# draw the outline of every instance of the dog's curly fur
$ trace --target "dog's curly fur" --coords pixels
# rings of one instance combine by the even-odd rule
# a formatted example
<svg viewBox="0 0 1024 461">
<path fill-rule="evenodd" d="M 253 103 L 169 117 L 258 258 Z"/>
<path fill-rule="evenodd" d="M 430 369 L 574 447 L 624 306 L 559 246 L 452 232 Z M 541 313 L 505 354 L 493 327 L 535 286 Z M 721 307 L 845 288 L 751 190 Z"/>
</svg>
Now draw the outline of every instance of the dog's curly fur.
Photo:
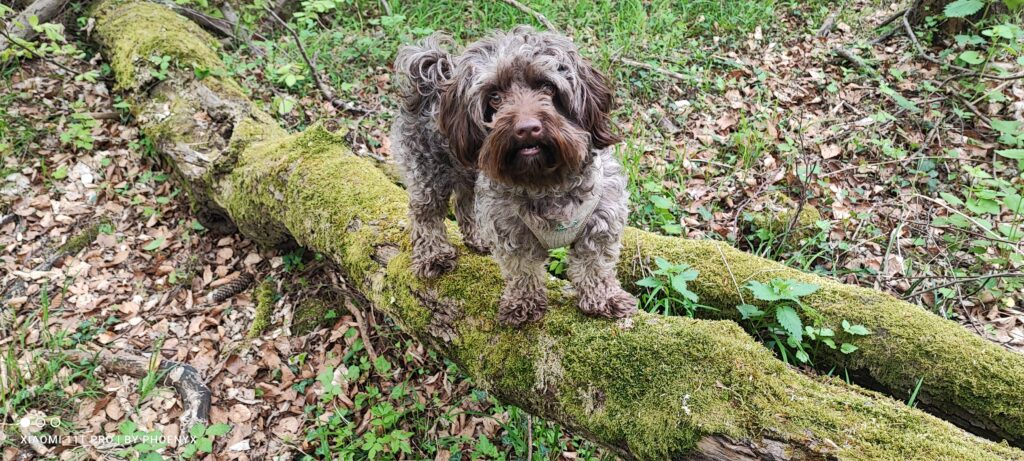
<svg viewBox="0 0 1024 461">
<path fill-rule="evenodd" d="M 497 32 L 468 46 L 460 55 L 450 54 L 451 40 L 438 35 L 400 49 L 395 64 L 402 90 L 403 107 L 393 126 L 392 147 L 409 194 L 412 226 L 413 268 L 417 276 L 431 279 L 455 268 L 456 249 L 448 240 L 444 223 L 450 196 L 455 195 L 455 213 L 465 244 L 475 252 L 493 252 L 506 281 L 499 308 L 499 321 L 514 325 L 542 318 L 547 306 L 545 265 L 549 250 L 531 229 L 552 229 L 577 215 L 586 202 L 597 205 L 581 224 L 569 252 L 568 275 L 579 296 L 579 309 L 591 315 L 615 318 L 631 315 L 636 309 L 636 299 L 622 289 L 614 273 L 628 212 L 625 178 L 621 167 L 607 148 L 619 140 L 610 130 L 608 113 L 612 106 L 612 93 L 604 77 L 582 58 L 573 43 L 563 36 L 520 26 L 508 32 Z"/>
</svg>

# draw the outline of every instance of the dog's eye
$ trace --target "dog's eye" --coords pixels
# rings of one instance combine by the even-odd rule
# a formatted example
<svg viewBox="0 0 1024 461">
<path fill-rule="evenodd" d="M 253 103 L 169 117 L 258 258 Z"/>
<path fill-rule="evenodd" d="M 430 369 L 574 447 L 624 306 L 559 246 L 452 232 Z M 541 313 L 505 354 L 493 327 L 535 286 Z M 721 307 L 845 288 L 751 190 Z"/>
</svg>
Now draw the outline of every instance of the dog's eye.
<svg viewBox="0 0 1024 461">
<path fill-rule="evenodd" d="M 492 92 L 489 96 L 489 102 L 492 107 L 496 108 L 501 105 L 502 99 L 501 95 L 497 92 Z"/>
</svg>

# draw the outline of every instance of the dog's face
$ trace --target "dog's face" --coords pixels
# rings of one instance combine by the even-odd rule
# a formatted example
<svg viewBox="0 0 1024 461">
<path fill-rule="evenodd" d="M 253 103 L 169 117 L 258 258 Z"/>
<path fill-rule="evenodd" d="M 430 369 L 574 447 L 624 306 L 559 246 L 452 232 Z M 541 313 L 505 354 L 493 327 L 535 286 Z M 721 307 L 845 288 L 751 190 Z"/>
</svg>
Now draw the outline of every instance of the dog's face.
<svg viewBox="0 0 1024 461">
<path fill-rule="evenodd" d="M 526 27 L 520 27 L 507 34 L 499 34 L 472 44 L 456 61 L 452 76 L 443 90 L 438 117 L 438 127 L 447 138 L 455 156 L 465 165 L 476 167 L 493 179 L 509 185 L 542 186 L 556 184 L 573 172 L 579 171 L 591 149 L 608 147 L 619 139 L 610 132 L 608 114 L 612 104 L 612 94 L 604 78 L 583 59 L 569 40 L 556 34 L 538 32 Z"/>
</svg>

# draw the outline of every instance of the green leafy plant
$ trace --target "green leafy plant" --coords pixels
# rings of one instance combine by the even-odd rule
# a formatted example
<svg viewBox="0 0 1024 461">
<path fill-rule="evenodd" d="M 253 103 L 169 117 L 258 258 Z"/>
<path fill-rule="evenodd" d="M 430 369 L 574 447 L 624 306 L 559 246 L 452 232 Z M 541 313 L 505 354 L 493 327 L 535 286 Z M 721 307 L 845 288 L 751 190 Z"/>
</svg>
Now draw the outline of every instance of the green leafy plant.
<svg viewBox="0 0 1024 461">
<path fill-rule="evenodd" d="M 216 437 L 223 436 L 232 430 L 230 425 L 221 423 L 208 426 L 198 423 L 189 428 L 189 435 L 193 438 L 192 442 L 186 445 L 182 451 L 182 456 L 188 460 L 199 453 L 212 453 L 213 449 L 213 443 Z"/>
<path fill-rule="evenodd" d="M 292 112 L 295 106 L 296 102 L 294 99 L 286 96 L 275 96 L 272 101 L 272 105 L 275 111 L 279 115 L 285 115 Z"/>
<path fill-rule="evenodd" d="M 978 0 L 957 0 L 946 5 L 944 9 L 945 16 L 952 18 L 962 18 L 970 16 L 977 13 L 985 6 L 985 2 Z"/>
<path fill-rule="evenodd" d="M 163 55 L 155 55 L 149 57 L 147 61 L 154 66 L 150 70 L 150 75 L 157 80 L 165 80 L 168 76 L 172 60 L 171 56 Z"/>
<path fill-rule="evenodd" d="M 547 264 L 548 273 L 557 277 L 561 277 L 565 275 L 567 269 L 568 249 L 566 246 L 549 250 L 549 260 Z"/>
<path fill-rule="evenodd" d="M 159 461 L 164 459 L 160 453 L 167 445 L 163 440 L 164 436 L 159 430 L 148 431 L 140 430 L 135 422 L 128 420 L 124 420 L 118 427 L 118 433 L 114 437 L 114 442 L 120 445 L 130 445 L 130 447 L 119 451 L 119 455 L 125 458 L 140 461 Z"/>
<path fill-rule="evenodd" d="M 60 138 L 61 142 L 67 145 L 71 145 L 75 150 L 83 150 L 88 151 L 93 149 L 94 144 L 94 139 L 92 135 L 92 130 L 98 126 L 98 122 L 90 115 L 85 113 L 76 113 L 71 115 L 71 120 L 60 134 Z"/>
<path fill-rule="evenodd" d="M 298 65 L 292 63 L 288 63 L 283 65 L 271 68 L 268 74 L 271 81 L 286 88 L 291 89 L 295 88 L 305 80 L 302 68 Z"/>
<path fill-rule="evenodd" d="M 707 306 L 699 304 L 699 296 L 689 289 L 687 284 L 697 278 L 698 272 L 685 263 L 673 264 L 660 257 L 655 259 L 656 269 L 652 270 L 650 275 L 637 281 L 636 285 L 647 289 L 640 297 L 640 304 L 647 311 L 661 313 L 665 315 L 684 315 L 690 317 L 694 317 L 698 309 L 713 309 Z"/>
<path fill-rule="evenodd" d="M 745 286 L 757 300 L 767 303 L 764 308 L 748 304 L 743 304 L 737 307 L 743 319 L 750 322 L 761 339 L 777 350 L 785 362 L 793 363 L 789 357 L 794 357 L 797 362 L 813 364 L 815 356 L 823 346 L 849 355 L 857 350 L 857 346 L 852 343 L 853 338 L 870 334 L 867 328 L 862 325 L 852 324 L 845 320 L 841 322 L 842 330 L 838 332 L 824 324 L 824 320 L 820 314 L 809 306 L 801 302 L 801 298 L 812 294 L 818 290 L 818 285 L 787 279 L 774 279 L 766 283 L 755 281 L 750 282 Z"/>
<path fill-rule="evenodd" d="M 304 267 L 303 259 L 304 255 L 304 249 L 299 248 L 286 253 L 283 257 L 284 268 L 286 272 L 301 271 Z"/>
<path fill-rule="evenodd" d="M 642 186 L 634 191 L 634 200 L 637 204 L 636 217 L 641 223 L 646 224 L 669 235 L 681 235 L 683 230 L 678 217 L 679 213 L 679 207 L 672 195 L 661 183 L 654 181 L 646 181 Z"/>
</svg>

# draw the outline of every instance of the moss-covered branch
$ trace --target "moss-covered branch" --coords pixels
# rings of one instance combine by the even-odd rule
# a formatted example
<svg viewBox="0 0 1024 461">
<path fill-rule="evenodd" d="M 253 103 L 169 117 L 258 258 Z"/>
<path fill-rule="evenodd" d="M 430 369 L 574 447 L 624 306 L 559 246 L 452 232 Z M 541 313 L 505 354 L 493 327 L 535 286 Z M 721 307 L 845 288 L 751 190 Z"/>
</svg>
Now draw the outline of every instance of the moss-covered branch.
<svg viewBox="0 0 1024 461">
<path fill-rule="evenodd" d="M 455 272 L 429 284 L 410 275 L 405 194 L 369 162 L 350 154 L 341 136 L 315 128 L 298 135 L 287 135 L 248 102 L 232 82 L 216 77 L 194 81 L 192 65 L 212 67 L 209 37 L 180 17 L 151 4 L 107 0 L 96 7 L 97 32 L 122 88 L 132 93 L 143 126 L 176 167 L 198 209 L 229 217 L 241 232 L 269 246 L 292 239 L 331 258 L 346 271 L 354 286 L 413 335 L 459 364 L 479 385 L 501 399 L 561 423 L 631 459 L 667 459 L 694 455 L 707 459 L 1024 459 L 1022 451 L 970 435 L 943 421 L 871 391 L 802 375 L 782 364 L 732 322 L 695 320 L 640 314 L 630 322 L 616 323 L 579 316 L 564 282 L 551 282 L 552 310 L 541 323 L 521 329 L 501 328 L 493 321 L 502 283 L 493 260 L 463 251 Z M 761 269 L 788 270 L 709 242 L 687 242 L 629 230 L 625 248 L 641 248 L 632 258 L 657 254 L 690 263 L 702 271 L 697 287 L 706 301 L 731 307 L 736 290 L 727 271 L 710 257 L 722 254 L 735 277 L 772 277 Z M 955 338 L 964 333 L 934 318 L 896 312 L 885 318 L 897 325 L 875 333 L 880 337 L 937 331 Z M 816 304 L 893 306 L 881 295 L 819 280 L 824 287 L 812 300 Z M 174 55 L 181 70 L 148 91 L 146 66 L 148 54 Z M 868 324 L 865 313 L 835 312 L 819 307 L 824 313 Z M 196 125 L 194 113 L 217 113 L 214 124 Z M 865 352 L 862 363 L 848 363 L 855 369 L 874 370 Z M 925 352 L 912 361 L 923 368 L 933 360 Z M 903 348 L 914 341 L 902 336 L 893 340 Z M 630 258 L 624 259 L 622 272 L 631 275 Z M 862 348 L 881 354 L 883 345 Z M 810 277 L 795 272 L 787 277 Z"/>
</svg>

